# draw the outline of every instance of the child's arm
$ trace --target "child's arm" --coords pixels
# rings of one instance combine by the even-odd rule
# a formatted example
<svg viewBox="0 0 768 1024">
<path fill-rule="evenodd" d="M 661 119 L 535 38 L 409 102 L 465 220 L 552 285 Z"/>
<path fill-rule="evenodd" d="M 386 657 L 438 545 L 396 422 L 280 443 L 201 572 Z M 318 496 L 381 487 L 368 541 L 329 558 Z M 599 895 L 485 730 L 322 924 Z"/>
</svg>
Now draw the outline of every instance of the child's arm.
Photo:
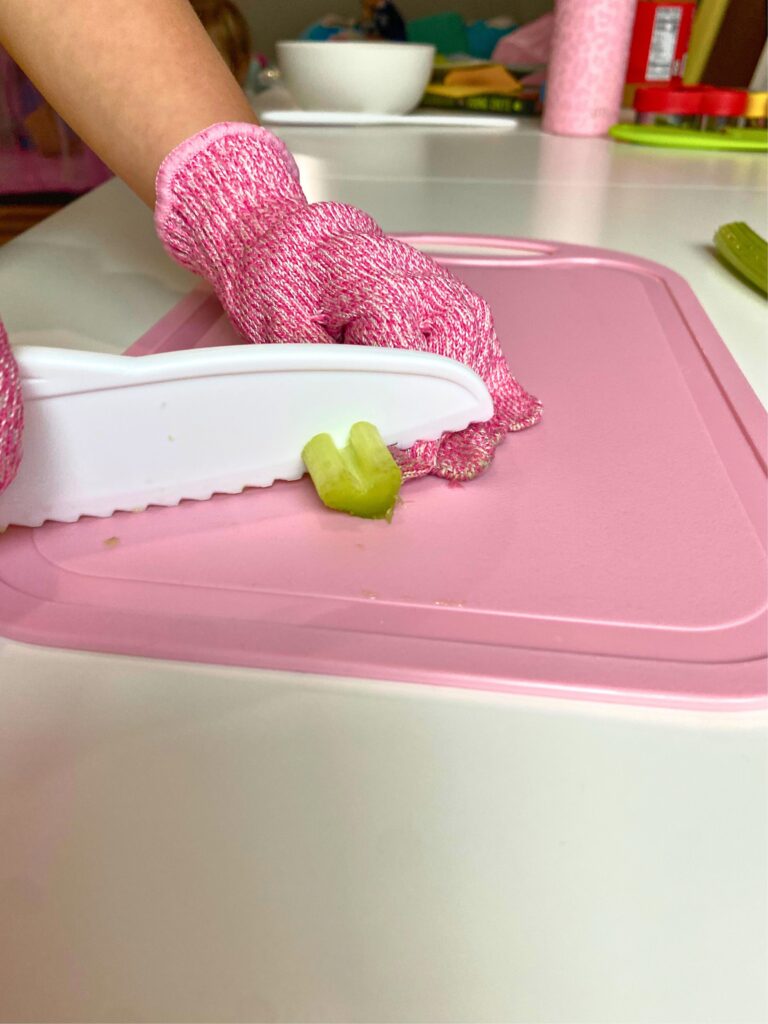
<svg viewBox="0 0 768 1024">
<path fill-rule="evenodd" d="M 255 116 L 241 90 L 186 0 L 1 0 L 0 5 L 0 41 L 54 107 L 91 148 L 151 206 L 155 201 L 155 175 L 163 158 L 181 142 L 211 124 L 224 121 L 255 121 Z"/>
<path fill-rule="evenodd" d="M 151 205 L 159 167 L 155 224 L 166 249 L 177 261 L 210 281 L 242 338 L 259 343 L 339 343 L 413 349 L 451 357 L 482 374 L 495 405 L 492 419 L 436 441 L 419 442 L 401 456 L 404 477 L 432 474 L 470 480 L 487 466 L 504 435 L 539 421 L 541 405 L 511 377 L 487 304 L 424 254 L 385 234 L 369 216 L 349 205 L 331 202 L 310 204 L 302 191 L 296 164 L 278 138 L 256 125 L 247 100 L 185 0 L 0 0 L 0 40 L 73 129 Z M 19 456 L 19 444 L 20 394 L 13 364 L 0 339 L 0 455 L 10 452 L 6 471 L 0 462 L 0 485 L 11 479 Z M 3 390 L 11 396 L 11 441 L 3 438 Z"/>
</svg>

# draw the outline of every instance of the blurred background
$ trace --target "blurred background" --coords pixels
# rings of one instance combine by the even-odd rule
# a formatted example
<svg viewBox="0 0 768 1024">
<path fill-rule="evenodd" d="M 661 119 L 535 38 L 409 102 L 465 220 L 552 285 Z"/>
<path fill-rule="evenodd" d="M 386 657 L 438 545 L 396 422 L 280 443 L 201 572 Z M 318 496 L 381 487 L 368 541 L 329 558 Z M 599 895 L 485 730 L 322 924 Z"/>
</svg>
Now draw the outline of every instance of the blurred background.
<svg viewBox="0 0 768 1024">
<path fill-rule="evenodd" d="M 238 0 L 238 4 L 247 19 L 257 48 L 269 55 L 274 56 L 274 44 L 277 40 L 296 38 L 312 22 L 330 13 L 353 20 L 358 15 L 360 4 L 353 0 L 293 0 L 285 5 L 266 0 Z M 457 0 L 449 5 L 442 0 L 405 0 L 398 5 L 405 19 L 414 19 L 442 13 L 447 9 L 460 15 L 467 22 L 504 16 L 511 17 L 516 23 L 524 24 L 553 9 L 554 0 L 510 0 L 509 4 L 501 0 Z"/>
<path fill-rule="evenodd" d="M 416 87 L 421 107 L 465 114 L 493 114 L 535 119 L 547 108 L 547 74 L 554 83 L 553 64 L 549 64 L 557 9 L 556 0 L 458 0 L 447 7 L 442 0 L 261 0 L 189 0 L 194 10 L 258 111 L 265 111 L 264 96 L 283 96 L 296 106 L 276 65 L 276 43 L 281 40 L 343 41 L 381 39 L 432 44 L 437 54 L 430 83 Z M 613 0 L 634 21 L 629 54 L 624 51 L 618 73 L 624 83 L 623 113 L 646 123 L 724 130 L 764 130 L 768 72 L 766 68 L 766 0 Z M 70 130 L 5 52 L 0 49 L 0 245 L 111 176 L 109 170 Z M 710 103 L 719 103 L 718 116 L 683 118 L 675 105 L 684 90 L 725 89 L 731 96 L 708 94 Z M 362 78 L 350 75 L 350 90 L 363 88 Z M 645 90 L 645 114 L 639 112 L 638 90 Z M 588 8 L 592 0 L 569 0 Z"/>
</svg>

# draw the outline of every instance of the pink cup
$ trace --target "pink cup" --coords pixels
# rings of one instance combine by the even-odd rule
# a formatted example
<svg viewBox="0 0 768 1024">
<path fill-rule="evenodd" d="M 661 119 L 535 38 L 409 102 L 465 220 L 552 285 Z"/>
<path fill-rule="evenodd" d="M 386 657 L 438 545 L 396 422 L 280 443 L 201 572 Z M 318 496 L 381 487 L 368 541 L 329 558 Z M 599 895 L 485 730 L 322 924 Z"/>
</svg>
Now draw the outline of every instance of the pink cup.
<svg viewBox="0 0 768 1024">
<path fill-rule="evenodd" d="M 590 136 L 603 135 L 618 119 L 637 0 L 557 0 L 555 8 L 555 27 L 547 83 L 543 126 L 545 131 L 565 135 Z"/>
</svg>

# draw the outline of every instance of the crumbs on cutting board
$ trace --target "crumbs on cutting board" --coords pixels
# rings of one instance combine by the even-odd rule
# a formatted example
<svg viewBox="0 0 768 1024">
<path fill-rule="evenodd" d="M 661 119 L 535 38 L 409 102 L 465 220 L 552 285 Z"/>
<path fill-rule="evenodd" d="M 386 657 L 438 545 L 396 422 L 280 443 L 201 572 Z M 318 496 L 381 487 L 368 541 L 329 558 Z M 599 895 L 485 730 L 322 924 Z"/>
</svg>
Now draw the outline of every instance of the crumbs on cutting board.
<svg viewBox="0 0 768 1024">
<path fill-rule="evenodd" d="M 120 541 L 119 537 L 113 536 L 106 539 L 102 542 L 104 547 L 109 548 L 113 548 L 119 545 Z"/>
</svg>

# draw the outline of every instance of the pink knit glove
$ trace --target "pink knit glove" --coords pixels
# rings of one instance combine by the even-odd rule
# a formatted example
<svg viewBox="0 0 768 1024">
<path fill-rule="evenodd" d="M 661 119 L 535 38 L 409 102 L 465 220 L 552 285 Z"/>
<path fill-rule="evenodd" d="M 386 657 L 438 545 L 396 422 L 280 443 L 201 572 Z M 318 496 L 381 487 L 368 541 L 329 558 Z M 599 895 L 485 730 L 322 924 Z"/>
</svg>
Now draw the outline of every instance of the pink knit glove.
<svg viewBox="0 0 768 1024">
<path fill-rule="evenodd" d="M 23 421 L 23 414 L 20 379 L 18 371 L 3 324 L 0 321 L 0 493 L 6 488 L 14 478 L 21 460 L 21 444 Z"/>
<path fill-rule="evenodd" d="M 421 350 L 448 356 L 471 367 L 483 378 L 494 401 L 493 419 L 435 441 L 419 442 L 406 452 L 395 452 L 406 479 L 431 473 L 447 478 L 470 479 L 487 466 L 505 433 L 535 424 L 541 416 L 541 405 L 513 379 L 501 351 L 487 304 L 431 259 L 402 242 L 386 236 L 367 213 L 339 203 L 308 203 L 300 186 L 297 167 L 284 145 L 273 134 L 255 125 L 223 123 L 207 129 L 177 147 L 164 161 L 157 176 L 156 228 L 166 248 L 179 263 L 210 280 L 231 320 L 244 337 L 258 343 L 346 343 Z"/>
</svg>

